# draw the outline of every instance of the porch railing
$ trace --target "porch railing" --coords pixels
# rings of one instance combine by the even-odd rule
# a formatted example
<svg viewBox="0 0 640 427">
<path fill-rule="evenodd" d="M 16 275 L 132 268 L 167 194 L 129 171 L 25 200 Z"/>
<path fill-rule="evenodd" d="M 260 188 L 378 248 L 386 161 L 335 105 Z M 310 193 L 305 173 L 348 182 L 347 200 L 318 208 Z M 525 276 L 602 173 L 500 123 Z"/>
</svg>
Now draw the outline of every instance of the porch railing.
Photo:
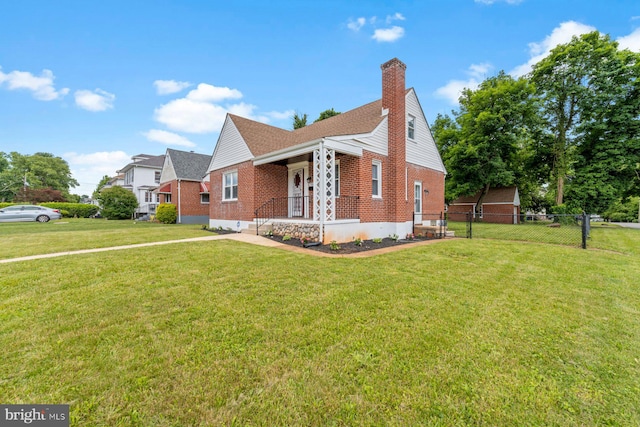
<svg viewBox="0 0 640 427">
<path fill-rule="evenodd" d="M 276 218 L 307 219 L 313 218 L 313 206 L 309 205 L 309 196 L 301 196 L 297 197 L 293 197 L 271 198 L 255 210 L 254 215 L 256 222 L 256 234 L 259 234 L 260 227 L 269 221 Z M 335 199 L 336 202 L 335 219 L 355 219 L 359 218 L 359 196 L 340 196 Z"/>
</svg>

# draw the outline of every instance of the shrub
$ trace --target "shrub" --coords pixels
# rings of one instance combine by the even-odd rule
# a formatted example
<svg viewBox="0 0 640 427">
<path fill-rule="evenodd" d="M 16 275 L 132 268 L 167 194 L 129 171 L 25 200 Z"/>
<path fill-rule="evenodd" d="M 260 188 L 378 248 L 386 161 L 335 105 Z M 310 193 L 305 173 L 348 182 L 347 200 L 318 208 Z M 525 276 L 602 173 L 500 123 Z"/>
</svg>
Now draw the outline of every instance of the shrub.
<svg viewBox="0 0 640 427">
<path fill-rule="evenodd" d="M 138 205 L 138 202 L 135 195 L 130 191 L 121 187 L 116 186 L 101 190 L 98 197 L 101 207 L 102 216 L 108 219 L 131 219 Z"/>
<path fill-rule="evenodd" d="M 291 236 L 289 235 L 284 235 L 282 239 L 284 241 L 289 241 L 291 240 Z"/>
<path fill-rule="evenodd" d="M 377 237 L 379 238 L 374 238 L 371 240 L 375 243 L 382 243 L 382 238 Z"/>
<path fill-rule="evenodd" d="M 355 239 L 353 241 L 354 245 L 358 246 L 362 246 L 363 242 L 361 238 L 357 237 L 359 238 L 353 238 Z"/>
<path fill-rule="evenodd" d="M 330 242 L 330 249 L 333 251 L 337 251 L 341 249 L 341 248 L 338 243 L 334 240 Z"/>
<path fill-rule="evenodd" d="M 170 203 L 161 203 L 157 208 L 156 215 L 156 219 L 160 222 L 166 224 L 175 224 L 177 220 L 177 209 L 175 205 Z"/>
<path fill-rule="evenodd" d="M 66 217 L 89 218 L 94 216 L 99 212 L 99 207 L 91 204 L 73 203 L 51 202 L 47 203 L 43 203 L 40 205 L 54 209 L 58 209 L 64 214 L 62 215 Z"/>
<path fill-rule="evenodd" d="M 620 202 L 614 203 L 611 207 L 601 215 L 606 219 L 613 222 L 638 222 L 638 214 L 640 201 L 640 197 L 633 197 L 624 203 Z"/>
</svg>

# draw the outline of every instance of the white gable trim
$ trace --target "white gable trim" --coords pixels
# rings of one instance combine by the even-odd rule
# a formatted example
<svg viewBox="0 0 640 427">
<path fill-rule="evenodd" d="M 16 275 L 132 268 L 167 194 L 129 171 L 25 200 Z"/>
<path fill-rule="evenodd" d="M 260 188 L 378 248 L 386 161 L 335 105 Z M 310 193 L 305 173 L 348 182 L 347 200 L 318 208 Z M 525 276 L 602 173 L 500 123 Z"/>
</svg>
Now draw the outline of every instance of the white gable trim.
<svg viewBox="0 0 640 427">
<path fill-rule="evenodd" d="M 228 114 L 215 147 L 210 164 L 207 170 L 207 174 L 214 170 L 221 169 L 253 159 L 254 157 L 245 141 L 232 120 Z"/>
<path fill-rule="evenodd" d="M 406 162 L 445 173 L 446 175 L 446 170 L 425 115 L 414 89 L 410 89 L 407 93 L 405 97 L 406 112 L 407 116 L 412 115 L 415 119 L 415 138 L 411 140 L 407 138 L 406 147 Z"/>
<path fill-rule="evenodd" d="M 176 179 L 176 174 L 168 151 L 166 152 L 164 163 L 160 178 L 161 183 L 167 182 Z"/>
<path fill-rule="evenodd" d="M 310 141 L 260 156 L 256 157 L 252 163 L 256 166 L 271 163 L 277 161 L 295 157 L 306 154 L 313 153 L 320 143 L 324 141 L 325 147 L 333 149 L 338 152 L 360 157 L 362 156 L 362 148 L 346 141 L 341 141 L 331 138 L 324 138 Z"/>
</svg>

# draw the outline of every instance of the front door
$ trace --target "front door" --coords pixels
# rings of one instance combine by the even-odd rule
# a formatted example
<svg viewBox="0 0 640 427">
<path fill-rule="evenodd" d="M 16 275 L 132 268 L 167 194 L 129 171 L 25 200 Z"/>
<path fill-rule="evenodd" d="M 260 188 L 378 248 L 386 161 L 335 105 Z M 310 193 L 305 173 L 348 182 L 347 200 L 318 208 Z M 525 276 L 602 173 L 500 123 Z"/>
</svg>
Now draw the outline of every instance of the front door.
<svg viewBox="0 0 640 427">
<path fill-rule="evenodd" d="M 422 186 L 421 182 L 414 182 L 414 220 L 416 224 L 422 224 Z"/>
<path fill-rule="evenodd" d="M 302 217 L 304 212 L 304 184 L 305 182 L 304 169 L 302 168 L 291 170 L 290 194 L 289 201 L 289 217 Z"/>
</svg>

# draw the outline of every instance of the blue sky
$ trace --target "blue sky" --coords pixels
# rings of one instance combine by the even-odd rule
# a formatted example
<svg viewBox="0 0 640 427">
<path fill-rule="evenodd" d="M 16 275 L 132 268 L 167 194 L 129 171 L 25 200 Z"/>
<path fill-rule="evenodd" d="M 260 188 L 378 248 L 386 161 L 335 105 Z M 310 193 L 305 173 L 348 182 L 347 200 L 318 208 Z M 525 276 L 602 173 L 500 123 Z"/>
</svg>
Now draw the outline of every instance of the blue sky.
<svg viewBox="0 0 640 427">
<path fill-rule="evenodd" d="M 429 122 L 454 108 L 461 87 L 472 87 L 500 70 L 521 76 L 555 45 L 569 41 L 572 35 L 598 29 L 631 50 L 640 51 L 640 3 L 636 0 L 590 1 L 586 0 L 316 1 L 144 1 L 48 1 L 3 2 L 0 14 L 0 151 L 27 154 L 45 151 L 66 159 L 80 185 L 72 193 L 91 194 L 102 175 L 113 175 L 137 153 L 163 154 L 167 147 L 212 154 L 226 111 L 289 129 L 293 112 L 308 113 L 311 122 L 326 108 L 346 111 L 381 97 L 380 64 L 396 56 L 407 64 L 407 86 L 415 88 Z"/>
</svg>

